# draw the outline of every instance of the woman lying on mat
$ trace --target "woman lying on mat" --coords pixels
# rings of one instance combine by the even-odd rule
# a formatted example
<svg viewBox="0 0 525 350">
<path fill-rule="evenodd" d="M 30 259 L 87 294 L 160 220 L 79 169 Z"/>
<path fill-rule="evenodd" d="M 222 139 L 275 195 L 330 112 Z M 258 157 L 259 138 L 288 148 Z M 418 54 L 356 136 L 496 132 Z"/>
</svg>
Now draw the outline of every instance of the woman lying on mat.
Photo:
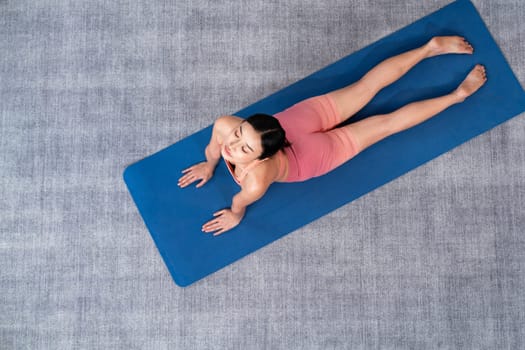
<svg viewBox="0 0 525 350">
<path fill-rule="evenodd" d="M 377 65 L 355 83 L 323 95 L 308 98 L 275 115 L 256 114 L 246 119 L 234 116 L 220 116 L 214 124 L 211 139 L 205 150 L 206 161 L 185 169 L 178 183 L 179 187 L 185 187 L 198 180 L 197 188 L 203 186 L 213 175 L 215 167 L 222 156 L 234 178 L 241 187 L 241 191 L 233 197 L 231 207 L 214 213 L 214 219 L 204 224 L 202 230 L 218 235 L 238 225 L 245 213 L 246 207 L 261 198 L 273 182 L 291 182 L 302 181 L 325 174 L 344 163 L 369 146 L 389 136 L 423 122 L 454 104 L 459 103 L 479 89 L 486 81 L 485 68 L 479 64 L 475 66 L 460 85 L 452 92 L 444 96 L 412 103 L 390 113 L 372 116 L 348 125 L 336 127 L 364 107 L 381 89 L 395 81 L 423 59 L 442 54 L 473 54 L 473 48 L 464 38 L 457 36 L 433 37 L 423 46 L 390 58 Z"/>
</svg>

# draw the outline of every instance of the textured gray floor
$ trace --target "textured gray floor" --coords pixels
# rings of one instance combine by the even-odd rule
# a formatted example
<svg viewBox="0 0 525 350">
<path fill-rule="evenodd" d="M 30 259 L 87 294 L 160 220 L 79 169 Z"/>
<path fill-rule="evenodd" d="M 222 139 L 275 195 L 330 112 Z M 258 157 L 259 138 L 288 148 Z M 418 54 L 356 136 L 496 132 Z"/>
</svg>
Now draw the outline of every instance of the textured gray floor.
<svg viewBox="0 0 525 350">
<path fill-rule="evenodd" d="M 175 286 L 121 179 L 125 166 L 155 152 L 212 123 L 217 116 L 239 110 L 449 3 L 445 1 L 278 1 L 59 0 L 0 0 L 0 349 L 525 349 L 525 115 L 518 116 L 406 175 L 187 288 Z M 525 4 L 520 0 L 475 0 L 474 2 L 521 82 L 525 84 Z"/>
</svg>

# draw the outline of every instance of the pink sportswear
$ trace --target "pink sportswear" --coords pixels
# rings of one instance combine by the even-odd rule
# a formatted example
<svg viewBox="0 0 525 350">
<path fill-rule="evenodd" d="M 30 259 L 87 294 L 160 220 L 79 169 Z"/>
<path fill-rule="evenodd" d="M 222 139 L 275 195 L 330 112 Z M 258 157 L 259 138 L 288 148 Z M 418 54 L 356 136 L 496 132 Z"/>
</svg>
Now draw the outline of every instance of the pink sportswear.
<svg viewBox="0 0 525 350">
<path fill-rule="evenodd" d="M 299 182 L 323 175 L 338 167 L 359 153 L 360 147 L 355 137 L 348 128 L 334 128 L 343 120 L 330 93 L 306 99 L 274 115 L 279 121 L 286 133 L 286 137 L 292 146 L 284 149 L 284 153 L 288 159 L 288 175 L 285 182 Z"/>
</svg>

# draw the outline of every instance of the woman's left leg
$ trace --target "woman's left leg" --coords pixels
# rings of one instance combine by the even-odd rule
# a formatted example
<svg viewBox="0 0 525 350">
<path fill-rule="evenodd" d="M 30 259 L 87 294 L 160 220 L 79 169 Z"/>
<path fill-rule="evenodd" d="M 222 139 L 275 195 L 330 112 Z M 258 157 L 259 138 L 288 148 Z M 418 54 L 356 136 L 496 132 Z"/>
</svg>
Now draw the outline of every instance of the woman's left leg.
<svg viewBox="0 0 525 350">
<path fill-rule="evenodd" d="M 308 177 L 316 177 L 327 173 L 343 164 L 371 145 L 393 134 L 423 121 L 427 119 L 455 103 L 459 102 L 458 98 L 454 93 L 436 98 L 412 103 L 388 114 L 371 116 L 357 122 L 327 131 L 308 134 L 304 141 L 300 140 L 301 148 L 296 148 L 296 156 L 302 166 L 299 173 Z"/>
</svg>

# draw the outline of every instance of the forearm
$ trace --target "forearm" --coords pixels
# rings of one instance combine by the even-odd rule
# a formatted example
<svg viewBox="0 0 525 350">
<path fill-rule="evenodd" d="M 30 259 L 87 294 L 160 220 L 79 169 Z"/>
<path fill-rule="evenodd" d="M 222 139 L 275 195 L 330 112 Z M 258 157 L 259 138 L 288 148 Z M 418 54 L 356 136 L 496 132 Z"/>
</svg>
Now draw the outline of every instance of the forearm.
<svg viewBox="0 0 525 350">
<path fill-rule="evenodd" d="M 247 188 L 243 188 L 239 193 L 234 196 L 232 200 L 231 211 L 237 215 L 243 216 L 245 212 L 247 207 L 258 200 L 263 196 L 267 189 L 267 184 L 262 186 L 248 186 Z"/>
<path fill-rule="evenodd" d="M 220 149 L 215 149 L 210 146 L 212 145 L 208 145 L 205 150 L 205 156 L 208 163 L 214 168 L 215 168 L 220 158 Z"/>
<path fill-rule="evenodd" d="M 235 201 L 235 196 L 233 200 L 232 199 L 231 211 L 236 215 L 243 217 L 246 211 L 247 206 L 239 203 Z"/>
<path fill-rule="evenodd" d="M 233 214 L 237 216 L 242 219 L 243 218 L 245 213 L 248 206 L 249 205 L 255 201 L 255 199 L 251 198 L 247 198 L 246 194 L 241 191 L 236 195 L 232 198 L 231 210 Z"/>
</svg>

